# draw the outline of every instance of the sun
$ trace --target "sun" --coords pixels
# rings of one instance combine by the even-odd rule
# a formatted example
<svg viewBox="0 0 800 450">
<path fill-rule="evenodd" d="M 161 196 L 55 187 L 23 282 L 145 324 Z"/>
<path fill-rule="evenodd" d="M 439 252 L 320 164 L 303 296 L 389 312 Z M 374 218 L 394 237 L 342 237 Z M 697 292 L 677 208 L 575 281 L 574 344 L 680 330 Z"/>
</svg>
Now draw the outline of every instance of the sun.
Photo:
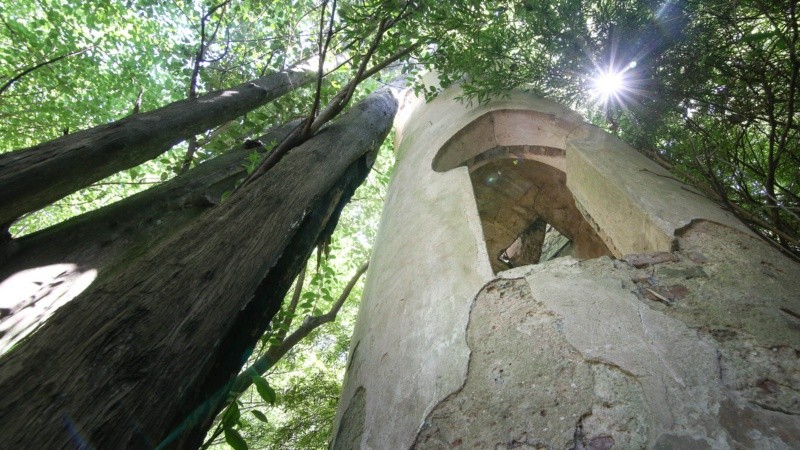
<svg viewBox="0 0 800 450">
<path fill-rule="evenodd" d="M 591 94 L 593 98 L 605 104 L 615 101 L 621 103 L 626 94 L 633 90 L 630 70 L 634 69 L 637 64 L 633 61 L 621 69 L 616 69 L 612 66 L 604 70 L 598 67 L 596 74 L 591 80 Z"/>
<path fill-rule="evenodd" d="M 626 90 L 626 81 L 623 72 L 610 70 L 600 72 L 592 81 L 594 96 L 599 99 L 602 103 L 606 103 L 613 99 L 619 99 L 622 92 Z"/>
</svg>

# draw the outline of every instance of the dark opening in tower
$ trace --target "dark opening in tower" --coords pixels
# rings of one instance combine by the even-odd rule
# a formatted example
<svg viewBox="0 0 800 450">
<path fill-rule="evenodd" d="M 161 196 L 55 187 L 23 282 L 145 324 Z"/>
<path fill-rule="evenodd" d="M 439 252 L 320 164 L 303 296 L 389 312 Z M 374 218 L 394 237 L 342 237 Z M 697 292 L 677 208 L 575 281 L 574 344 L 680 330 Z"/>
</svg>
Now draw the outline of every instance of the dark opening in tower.
<svg viewBox="0 0 800 450">
<path fill-rule="evenodd" d="M 466 164 L 469 170 L 491 266 L 495 273 L 514 267 L 543 262 L 562 256 L 571 255 L 580 259 L 592 258 L 612 254 L 602 240 L 576 207 L 574 199 L 566 184 L 566 173 L 543 162 L 521 158 L 518 149 L 506 152 L 496 148 L 491 158 L 474 158 Z"/>
</svg>

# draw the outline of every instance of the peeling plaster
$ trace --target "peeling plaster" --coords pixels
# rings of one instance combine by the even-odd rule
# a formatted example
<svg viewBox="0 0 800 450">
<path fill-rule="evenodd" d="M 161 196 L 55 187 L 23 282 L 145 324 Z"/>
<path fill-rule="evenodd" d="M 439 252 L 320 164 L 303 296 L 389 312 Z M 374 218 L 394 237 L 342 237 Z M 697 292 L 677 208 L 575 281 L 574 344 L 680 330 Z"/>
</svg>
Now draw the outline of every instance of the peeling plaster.
<svg viewBox="0 0 800 450">
<path fill-rule="evenodd" d="M 361 388 L 366 390 L 361 448 L 457 448 L 775 448 L 800 448 L 800 295 L 800 266 L 781 256 L 715 204 L 683 186 L 643 156 L 592 126 L 570 127 L 565 143 L 567 182 L 579 208 L 619 260 L 604 258 L 580 261 L 566 258 L 492 274 L 467 169 L 463 166 L 440 174 L 431 169 L 435 154 L 465 127 L 492 110 L 532 109 L 576 124 L 576 115 L 552 103 L 523 94 L 472 109 L 452 101 L 459 91 L 450 89 L 428 104 L 419 102 L 398 133 L 398 163 L 391 182 L 353 339 L 359 349 L 352 354 L 342 397 L 349 400 Z M 349 405 L 341 403 L 334 428 L 339 430 Z M 453 161 L 466 161 L 477 156 L 462 148 Z M 492 127 L 492 140 L 501 135 Z"/>
</svg>

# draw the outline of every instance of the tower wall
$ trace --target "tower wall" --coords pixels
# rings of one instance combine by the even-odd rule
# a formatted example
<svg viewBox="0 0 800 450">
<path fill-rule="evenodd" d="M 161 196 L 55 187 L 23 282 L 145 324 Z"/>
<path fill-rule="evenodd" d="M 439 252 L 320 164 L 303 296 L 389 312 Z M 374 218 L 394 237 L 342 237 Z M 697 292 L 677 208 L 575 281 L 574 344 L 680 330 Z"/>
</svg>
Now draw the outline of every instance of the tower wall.
<svg viewBox="0 0 800 450">
<path fill-rule="evenodd" d="M 397 160 L 382 217 L 349 356 L 348 369 L 334 429 L 332 448 L 784 448 L 800 447 L 800 267 L 778 253 L 729 214 L 626 145 L 557 104 L 520 93 L 472 109 L 453 100 L 460 92 L 450 88 L 429 104 L 413 99 L 397 135 Z M 606 244 L 609 256 L 580 260 L 570 256 L 499 271 L 487 251 L 487 240 L 512 237 L 520 225 L 502 227 L 505 216 L 512 223 L 531 219 L 525 208 L 549 211 L 542 203 L 554 198 L 506 169 L 526 165 L 533 170 L 544 165 L 565 172 L 565 186 L 581 216 Z M 508 201 L 509 194 L 476 188 L 503 181 L 522 199 L 530 191 L 531 202 Z M 486 178 L 487 165 L 504 158 L 520 162 Z M 492 211 L 492 199 L 475 195 L 504 195 L 505 206 Z"/>
</svg>

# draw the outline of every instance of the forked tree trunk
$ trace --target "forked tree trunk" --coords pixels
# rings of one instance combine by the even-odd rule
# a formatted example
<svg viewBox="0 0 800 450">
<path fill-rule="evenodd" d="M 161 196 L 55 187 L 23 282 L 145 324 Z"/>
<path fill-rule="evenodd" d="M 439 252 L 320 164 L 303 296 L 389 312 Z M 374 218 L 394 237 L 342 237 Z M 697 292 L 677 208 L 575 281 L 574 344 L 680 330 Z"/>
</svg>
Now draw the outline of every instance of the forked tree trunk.
<svg viewBox="0 0 800 450">
<path fill-rule="evenodd" d="M 170 437 L 172 444 L 190 448 L 199 445 L 211 418 L 223 402 L 226 390 L 276 311 L 292 280 L 320 238 L 332 230 L 342 206 L 366 175 L 376 151 L 390 129 L 398 105 L 391 93 L 385 90 L 372 94 L 335 123 L 287 155 L 278 165 L 185 228 L 182 232 L 137 259 L 115 277 L 105 279 L 61 309 L 42 328 L 0 360 L 0 434 L 5 444 L 15 448 L 69 448 L 86 444 L 96 448 L 150 448 Z M 190 412 L 196 413 L 194 422 L 183 422 Z"/>
<path fill-rule="evenodd" d="M 0 297 L 3 301 L 3 311 L 0 315 L 0 355 L 78 294 L 92 276 L 100 278 L 135 259 L 154 245 L 175 234 L 205 211 L 219 203 L 224 192 L 234 189 L 236 182 L 247 175 L 243 164 L 247 155 L 253 151 L 243 145 L 196 167 L 185 174 L 127 198 L 11 242 L 6 247 L 8 253 L 0 256 Z M 273 128 L 258 139 L 264 142 L 281 141 L 300 121 Z"/>
<path fill-rule="evenodd" d="M 136 166 L 157 156 L 183 140 L 240 116 L 298 87 L 315 79 L 315 70 L 294 68 L 289 70 L 268 75 L 232 88 L 213 92 L 197 98 L 179 101 L 146 113 L 132 115 L 117 121 L 72 134 L 28 148 L 0 155 L 0 225 L 8 226 L 24 213 L 34 211 L 116 172 Z"/>
</svg>

